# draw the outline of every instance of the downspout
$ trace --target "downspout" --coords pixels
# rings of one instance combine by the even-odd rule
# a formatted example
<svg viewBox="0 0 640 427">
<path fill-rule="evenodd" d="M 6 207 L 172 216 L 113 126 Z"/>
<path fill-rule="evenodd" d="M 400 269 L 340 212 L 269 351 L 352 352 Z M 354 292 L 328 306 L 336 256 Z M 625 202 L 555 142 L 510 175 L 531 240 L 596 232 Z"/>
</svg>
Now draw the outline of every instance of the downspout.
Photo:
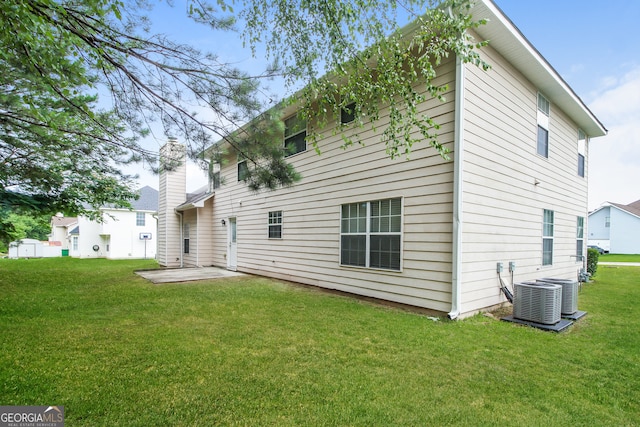
<svg viewBox="0 0 640 427">
<path fill-rule="evenodd" d="M 452 252 L 452 293 L 451 310 L 448 314 L 449 319 L 456 319 L 460 314 L 461 310 L 462 288 L 462 251 L 463 201 L 462 197 L 463 193 L 463 162 L 464 140 L 464 81 L 465 77 L 464 72 L 465 65 L 459 55 L 456 55 L 455 105 L 454 146 L 453 221 Z"/>
<path fill-rule="evenodd" d="M 184 246 L 183 227 L 183 212 L 176 210 L 175 209 L 175 213 L 180 216 L 180 222 L 179 226 L 180 230 L 180 239 L 179 250 L 180 268 L 184 268 L 184 262 L 183 257 L 184 251 L 183 244 Z"/>
</svg>

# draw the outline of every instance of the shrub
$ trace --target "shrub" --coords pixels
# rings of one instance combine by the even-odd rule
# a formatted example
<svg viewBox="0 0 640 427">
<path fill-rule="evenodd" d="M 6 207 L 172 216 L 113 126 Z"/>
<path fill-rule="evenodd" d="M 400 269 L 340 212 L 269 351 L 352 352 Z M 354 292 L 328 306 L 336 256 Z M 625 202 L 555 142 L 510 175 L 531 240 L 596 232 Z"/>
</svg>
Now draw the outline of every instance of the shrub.
<svg viewBox="0 0 640 427">
<path fill-rule="evenodd" d="M 589 248 L 587 252 L 587 270 L 591 277 L 595 276 L 597 269 L 598 264 L 599 254 L 598 250 L 591 248 Z"/>
</svg>

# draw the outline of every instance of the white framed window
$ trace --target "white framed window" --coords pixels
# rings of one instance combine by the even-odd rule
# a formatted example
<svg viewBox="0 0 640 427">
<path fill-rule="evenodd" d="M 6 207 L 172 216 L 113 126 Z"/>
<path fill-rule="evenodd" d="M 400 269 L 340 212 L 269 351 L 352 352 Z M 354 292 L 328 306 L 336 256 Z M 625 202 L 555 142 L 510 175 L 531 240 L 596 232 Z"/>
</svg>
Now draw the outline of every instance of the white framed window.
<svg viewBox="0 0 640 427">
<path fill-rule="evenodd" d="M 211 192 L 221 187 L 221 175 L 220 173 L 221 167 L 219 163 L 215 163 L 210 165 L 209 176 L 209 191 Z"/>
<path fill-rule="evenodd" d="M 553 260 L 554 222 L 554 211 L 550 210 L 544 209 L 543 214 L 543 238 L 542 265 L 544 266 L 553 264 Z"/>
<path fill-rule="evenodd" d="M 537 98 L 537 153 L 541 156 L 548 158 L 549 154 L 549 126 L 550 104 L 549 102 L 542 94 L 538 93 Z"/>
<path fill-rule="evenodd" d="M 296 114 L 284 120 L 285 127 L 284 138 L 285 157 L 291 156 L 298 153 L 306 151 L 307 147 L 306 142 L 307 125 L 306 120 L 299 118 Z"/>
<path fill-rule="evenodd" d="M 340 263 L 344 266 L 352 266 L 400 271 L 401 267 L 402 215 L 402 207 L 401 198 L 394 198 L 374 201 L 346 204 L 341 206 L 341 244 Z"/>
<path fill-rule="evenodd" d="M 72 239 L 72 250 L 74 251 L 78 251 L 78 236 L 73 236 Z"/>
<path fill-rule="evenodd" d="M 188 254 L 190 249 L 190 224 L 184 222 L 183 227 L 183 253 Z"/>
<path fill-rule="evenodd" d="M 282 211 L 272 211 L 268 213 L 268 237 L 271 239 L 282 239 L 282 224 L 283 220 Z"/>
<path fill-rule="evenodd" d="M 247 161 L 242 155 L 238 154 L 237 165 L 237 178 L 238 182 L 245 181 L 247 178 L 249 172 L 248 168 L 248 164 Z"/>
<path fill-rule="evenodd" d="M 610 217 L 608 216 L 606 217 L 605 218 L 605 228 L 610 228 Z"/>
<path fill-rule="evenodd" d="M 145 226 L 145 213 L 143 212 L 136 212 L 136 226 Z"/>
<path fill-rule="evenodd" d="M 585 177 L 585 166 L 586 146 L 587 138 L 583 131 L 579 129 L 578 132 L 578 176 Z"/>
<path fill-rule="evenodd" d="M 577 217 L 576 244 L 576 256 L 578 260 L 582 260 L 584 253 L 584 217 L 579 216 Z"/>
</svg>

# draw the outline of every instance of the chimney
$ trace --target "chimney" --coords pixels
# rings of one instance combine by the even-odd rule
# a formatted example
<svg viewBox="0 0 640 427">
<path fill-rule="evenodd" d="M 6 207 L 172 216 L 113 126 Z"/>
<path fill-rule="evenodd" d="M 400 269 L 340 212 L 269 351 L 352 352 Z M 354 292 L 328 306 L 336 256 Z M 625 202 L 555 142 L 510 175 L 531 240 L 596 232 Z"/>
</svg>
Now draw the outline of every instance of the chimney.
<svg viewBox="0 0 640 427">
<path fill-rule="evenodd" d="M 166 267 L 180 267 L 182 254 L 181 227 L 181 217 L 174 209 L 186 201 L 186 161 L 185 156 L 186 150 L 184 145 L 179 143 L 176 138 L 170 137 L 167 143 L 160 150 L 159 198 L 158 215 L 158 243 L 157 256 L 159 264 Z"/>
</svg>

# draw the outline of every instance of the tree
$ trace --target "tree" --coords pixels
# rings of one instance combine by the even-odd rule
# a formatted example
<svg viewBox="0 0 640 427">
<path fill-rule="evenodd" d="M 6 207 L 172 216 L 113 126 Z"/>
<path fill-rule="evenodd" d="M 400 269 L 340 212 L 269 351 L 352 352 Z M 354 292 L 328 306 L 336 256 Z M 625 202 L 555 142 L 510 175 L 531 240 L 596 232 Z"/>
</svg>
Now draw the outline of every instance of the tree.
<svg viewBox="0 0 640 427">
<path fill-rule="evenodd" d="M 47 240 L 49 232 L 51 231 L 49 222 L 50 218 L 39 217 L 35 217 L 28 215 L 24 215 L 0 209 L 0 214 L 8 220 L 0 224 L 0 252 L 6 252 L 8 248 L 9 242 L 16 241 L 26 238 L 31 238 L 41 240 Z M 2 225 L 10 225 L 10 228 L 4 229 Z"/>
<path fill-rule="evenodd" d="M 107 203 L 125 206 L 135 195 L 131 188 L 132 177 L 121 173 L 119 167 L 132 161 L 155 165 L 157 154 L 143 149 L 139 142 L 148 134 L 150 124 L 159 121 L 166 135 L 177 136 L 187 143 L 189 156 L 203 161 L 204 149 L 223 139 L 250 162 L 248 177 L 252 189 L 271 188 L 293 184 L 300 176 L 285 160 L 282 145 L 283 124 L 278 108 L 266 109 L 270 101 L 261 90 L 262 80 L 283 75 L 289 88 L 305 87 L 284 103 L 301 103 L 301 116 L 316 119 L 320 125 L 353 99 L 360 126 L 376 124 L 379 103 L 391 104 L 392 123 L 384 132 L 390 156 L 407 153 L 416 141 L 409 131 L 415 127 L 444 155 L 433 130 L 438 126 L 431 118 L 417 116 L 415 105 L 424 100 L 413 84 L 421 78 L 432 96 L 438 97 L 444 89 L 432 86 L 437 63 L 452 52 L 484 66 L 473 49 L 482 46 L 467 37 L 466 29 L 479 25 L 468 16 L 469 0 L 434 0 L 411 38 L 397 32 L 396 13 L 399 3 L 364 0 L 345 2 L 338 0 L 318 2 L 277 0 L 239 2 L 239 12 L 234 14 L 232 2 L 188 0 L 188 12 L 195 22 L 223 31 L 233 31 L 236 22 L 244 28 L 245 42 L 253 49 L 264 42 L 270 58 L 276 59 L 261 72 L 249 74 L 209 53 L 149 33 L 148 21 L 144 15 L 150 6 L 143 0 L 41 0 L 19 1 L 1 0 L 0 70 L 5 77 L 0 85 L 0 196 L 7 202 L 49 212 L 86 213 Z M 409 0 L 401 5 L 409 16 L 422 17 L 424 2 Z M 101 107 L 97 95 L 104 89 L 112 96 L 109 108 Z M 319 126 L 308 137 L 317 145 Z M 158 166 L 171 168 L 172 161 Z M 358 141 L 345 140 L 346 146 Z"/>
</svg>

